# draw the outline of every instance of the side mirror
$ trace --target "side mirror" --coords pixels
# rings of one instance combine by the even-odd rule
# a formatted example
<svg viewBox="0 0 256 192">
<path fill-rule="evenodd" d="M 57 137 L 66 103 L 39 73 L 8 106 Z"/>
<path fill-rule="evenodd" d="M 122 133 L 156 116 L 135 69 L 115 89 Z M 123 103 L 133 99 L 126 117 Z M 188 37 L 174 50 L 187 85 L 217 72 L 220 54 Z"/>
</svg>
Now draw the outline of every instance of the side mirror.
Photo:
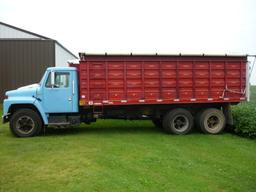
<svg viewBox="0 0 256 192">
<path fill-rule="evenodd" d="M 50 84 L 51 82 L 51 87 L 54 87 L 55 83 L 55 72 L 53 71 L 52 70 L 50 76 L 51 74 L 51 81 Z"/>
</svg>

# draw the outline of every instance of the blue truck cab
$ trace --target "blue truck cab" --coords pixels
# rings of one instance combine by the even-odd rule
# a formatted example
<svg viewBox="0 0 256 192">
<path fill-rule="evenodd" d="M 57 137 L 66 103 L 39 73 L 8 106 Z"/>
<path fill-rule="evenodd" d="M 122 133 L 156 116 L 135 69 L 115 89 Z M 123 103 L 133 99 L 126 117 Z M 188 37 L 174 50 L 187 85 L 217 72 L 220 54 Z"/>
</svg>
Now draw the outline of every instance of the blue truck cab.
<svg viewBox="0 0 256 192">
<path fill-rule="evenodd" d="M 21 137 L 27 137 L 39 134 L 45 125 L 55 124 L 60 125 L 74 123 L 79 123 L 78 108 L 78 81 L 77 72 L 75 67 L 49 67 L 46 71 L 41 80 L 40 83 L 21 87 L 15 90 L 7 91 L 6 94 L 7 98 L 4 100 L 3 107 L 3 122 L 10 122 L 10 128 L 14 135 Z"/>
</svg>

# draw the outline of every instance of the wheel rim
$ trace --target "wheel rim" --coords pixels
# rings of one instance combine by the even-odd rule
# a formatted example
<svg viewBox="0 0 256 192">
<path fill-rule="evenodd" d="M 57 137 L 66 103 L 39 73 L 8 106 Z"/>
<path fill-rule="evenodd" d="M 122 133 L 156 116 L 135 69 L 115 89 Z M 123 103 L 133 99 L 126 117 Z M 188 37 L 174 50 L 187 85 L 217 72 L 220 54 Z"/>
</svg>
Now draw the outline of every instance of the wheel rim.
<svg viewBox="0 0 256 192">
<path fill-rule="evenodd" d="M 28 116 L 21 116 L 17 121 L 16 126 L 17 129 L 20 133 L 24 134 L 28 134 L 32 132 L 35 126 L 35 124 L 32 118 Z"/>
<path fill-rule="evenodd" d="M 207 125 L 209 129 L 216 129 L 218 126 L 220 122 L 219 118 L 215 115 L 211 115 L 207 120 Z"/>
<path fill-rule="evenodd" d="M 188 118 L 184 115 L 179 115 L 175 116 L 175 117 L 172 122 L 172 127 L 176 129 L 177 131 L 181 132 L 186 130 L 189 126 L 189 122 Z"/>
</svg>

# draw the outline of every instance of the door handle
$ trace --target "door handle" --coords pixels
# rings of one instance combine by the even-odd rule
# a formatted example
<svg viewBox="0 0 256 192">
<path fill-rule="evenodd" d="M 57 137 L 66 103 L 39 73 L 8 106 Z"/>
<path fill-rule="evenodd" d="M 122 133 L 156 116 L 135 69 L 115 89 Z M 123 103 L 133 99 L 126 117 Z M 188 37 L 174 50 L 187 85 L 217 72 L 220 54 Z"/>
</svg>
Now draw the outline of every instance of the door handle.
<svg viewBox="0 0 256 192">
<path fill-rule="evenodd" d="M 68 101 L 72 101 L 72 98 L 70 97 L 69 96 Z"/>
</svg>

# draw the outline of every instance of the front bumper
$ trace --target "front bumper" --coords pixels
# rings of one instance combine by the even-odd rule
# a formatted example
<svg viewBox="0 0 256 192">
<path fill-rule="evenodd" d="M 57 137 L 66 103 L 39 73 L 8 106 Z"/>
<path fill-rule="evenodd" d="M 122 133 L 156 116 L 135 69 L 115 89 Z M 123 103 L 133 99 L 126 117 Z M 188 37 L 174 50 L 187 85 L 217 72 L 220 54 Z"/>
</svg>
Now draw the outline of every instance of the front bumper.
<svg viewBox="0 0 256 192">
<path fill-rule="evenodd" d="M 2 118 L 2 122 L 3 124 L 9 122 L 10 118 L 10 114 L 5 114 L 7 115 L 3 115 Z"/>
</svg>

